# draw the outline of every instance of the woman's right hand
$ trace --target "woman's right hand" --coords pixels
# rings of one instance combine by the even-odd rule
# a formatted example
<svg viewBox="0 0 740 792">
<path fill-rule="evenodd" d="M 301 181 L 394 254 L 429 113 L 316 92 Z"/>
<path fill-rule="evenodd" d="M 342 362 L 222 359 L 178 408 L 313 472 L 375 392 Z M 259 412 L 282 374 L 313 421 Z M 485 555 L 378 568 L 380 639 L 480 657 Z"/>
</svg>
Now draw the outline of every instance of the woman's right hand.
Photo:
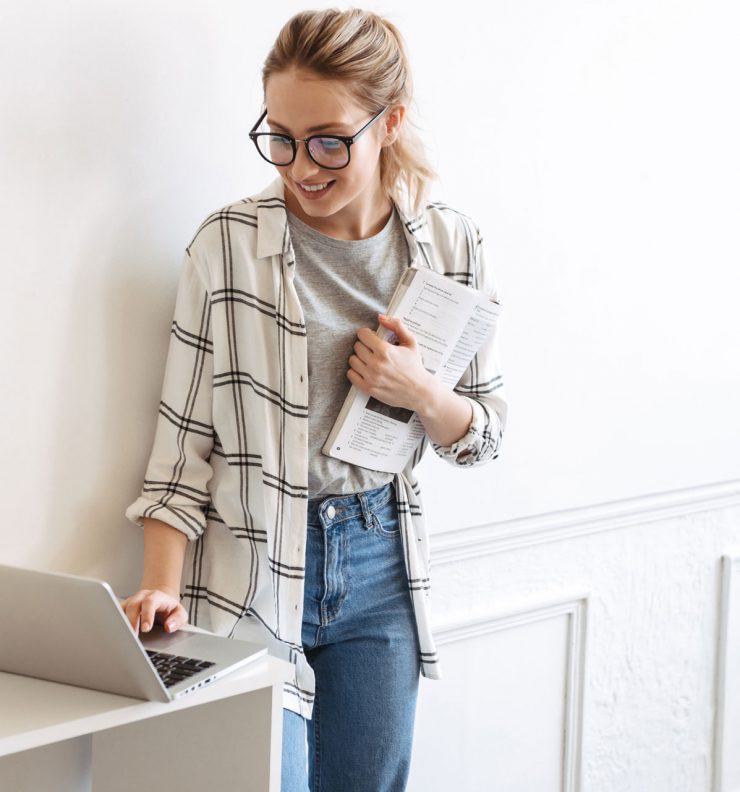
<svg viewBox="0 0 740 792">
<path fill-rule="evenodd" d="M 155 621 L 165 626 L 165 630 L 169 633 L 174 632 L 188 622 L 188 614 L 182 605 L 178 594 L 164 589 L 140 589 L 139 591 L 120 602 L 122 608 L 135 632 L 148 632 L 151 628 Z"/>
</svg>

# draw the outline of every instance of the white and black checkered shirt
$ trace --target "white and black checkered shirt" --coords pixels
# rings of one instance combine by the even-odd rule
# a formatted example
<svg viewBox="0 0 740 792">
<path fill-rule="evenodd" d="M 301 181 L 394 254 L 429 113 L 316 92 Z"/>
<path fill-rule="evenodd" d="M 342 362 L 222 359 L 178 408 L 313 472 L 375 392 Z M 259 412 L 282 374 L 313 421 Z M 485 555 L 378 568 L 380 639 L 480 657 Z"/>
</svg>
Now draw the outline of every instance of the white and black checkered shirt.
<svg viewBox="0 0 740 792">
<path fill-rule="evenodd" d="M 126 518 L 141 526 L 143 516 L 161 520 L 188 535 L 181 596 L 192 624 L 223 635 L 253 638 L 294 664 L 295 677 L 284 685 L 283 706 L 311 718 L 315 689 L 313 672 L 305 658 L 301 644 L 308 481 L 308 391 L 306 331 L 294 283 L 295 259 L 288 229 L 283 183 L 278 176 L 262 193 L 228 204 L 205 218 L 186 250 L 179 284 L 155 435 L 140 497 L 125 510 Z M 430 621 L 430 552 L 419 484 L 413 470 L 428 446 L 455 466 L 474 466 L 497 458 L 506 422 L 507 407 L 500 368 L 497 333 L 474 357 L 454 391 L 472 401 L 473 419 L 467 434 L 451 446 L 439 446 L 424 435 L 403 473 L 395 474 L 395 488 L 408 581 L 418 631 L 422 675 L 435 680 L 442 677 Z M 477 288 L 501 302 L 494 274 L 484 257 L 481 236 L 475 223 L 467 216 L 439 202 L 430 202 L 416 218 L 400 200 L 396 203 L 409 247 L 408 267 L 430 267 L 462 283 Z"/>
</svg>

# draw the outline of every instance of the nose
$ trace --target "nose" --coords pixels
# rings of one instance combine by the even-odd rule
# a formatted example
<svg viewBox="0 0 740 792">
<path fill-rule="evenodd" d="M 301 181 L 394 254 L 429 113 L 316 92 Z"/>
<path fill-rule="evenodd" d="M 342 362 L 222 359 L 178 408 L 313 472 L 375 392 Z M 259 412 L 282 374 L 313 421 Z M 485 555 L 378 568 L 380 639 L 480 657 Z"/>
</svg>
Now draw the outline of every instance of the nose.
<svg viewBox="0 0 740 792">
<path fill-rule="evenodd" d="M 306 181 L 321 169 L 316 164 L 309 156 L 304 143 L 300 142 L 297 146 L 296 157 L 294 161 L 289 167 L 289 174 L 292 179 L 297 182 Z"/>
</svg>

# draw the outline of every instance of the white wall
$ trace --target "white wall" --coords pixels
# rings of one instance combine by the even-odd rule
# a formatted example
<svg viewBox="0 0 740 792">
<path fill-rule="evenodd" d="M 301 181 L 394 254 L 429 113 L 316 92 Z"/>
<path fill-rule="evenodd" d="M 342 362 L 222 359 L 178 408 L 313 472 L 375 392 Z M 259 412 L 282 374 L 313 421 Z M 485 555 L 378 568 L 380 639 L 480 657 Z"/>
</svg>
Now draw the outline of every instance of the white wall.
<svg viewBox="0 0 740 792">
<path fill-rule="evenodd" d="M 740 525 L 715 511 L 740 490 L 740 325 L 738 321 L 740 178 L 737 30 L 740 12 L 732 0 L 649 0 L 494 3 L 461 3 L 367 3 L 396 22 L 407 38 L 415 68 L 419 120 L 442 178 L 433 196 L 469 213 L 478 221 L 503 294 L 502 355 L 511 412 L 500 460 L 475 470 L 455 470 L 429 453 L 419 466 L 423 495 L 437 542 L 432 558 L 449 553 L 434 596 L 440 619 L 466 620 L 471 558 L 453 548 L 493 544 L 505 568 L 524 571 L 507 552 L 506 536 L 536 523 L 545 548 L 586 510 L 605 507 L 612 514 L 657 495 L 678 504 L 703 501 L 710 531 L 721 520 L 724 541 L 740 540 Z M 0 535 L 0 561 L 106 577 L 122 594 L 134 589 L 140 575 L 141 535 L 122 515 L 138 492 L 150 448 L 182 250 L 207 212 L 260 189 L 274 173 L 252 150 L 247 134 L 260 109 L 260 65 L 280 25 L 305 3 L 249 4 L 231 0 L 112 4 L 78 0 L 25 4 L 15 0 L 0 11 L 0 224 L 6 297 L 3 473 L 5 526 Z M 493 567 L 490 589 L 477 587 L 479 612 L 517 611 L 519 596 Z M 599 603 L 603 577 L 580 579 L 553 546 L 548 567 L 564 587 L 584 585 Z M 704 547 L 697 595 L 710 597 L 718 584 L 718 544 Z M 644 552 L 640 531 L 612 561 L 615 587 Z M 599 792 L 632 788 L 620 775 L 586 764 Z M 713 631 L 708 627 L 696 673 L 711 674 Z M 422 685 L 422 706 L 443 706 L 441 682 Z M 674 538 L 673 552 L 686 561 L 694 551 L 692 531 Z M 594 657 L 608 663 L 609 629 L 595 635 Z M 532 594 L 552 587 L 544 566 L 527 584 Z M 656 581 L 674 582 L 689 571 L 667 564 Z M 461 723 L 483 729 L 477 715 L 460 702 Z M 684 646 L 679 617 L 668 623 L 676 647 Z M 704 721 L 688 726 L 696 742 L 707 739 Z M 451 677 L 460 666 L 452 647 L 444 654 Z M 451 480 L 457 489 L 453 499 L 438 485 Z M 638 696 L 647 682 L 625 681 Z M 612 683 L 605 669 L 598 684 Z"/>
<path fill-rule="evenodd" d="M 427 22 L 445 33 L 430 49 L 431 31 L 415 28 L 413 36 L 428 123 L 435 136 L 447 200 L 478 216 L 502 285 L 504 377 L 511 402 L 510 421 L 500 466 L 457 474 L 461 491 L 470 493 L 487 481 L 484 497 L 463 497 L 452 506 L 439 499 L 439 516 L 456 527 L 734 478 L 739 472 L 740 414 L 740 323 L 737 318 L 740 252 L 736 218 L 740 215 L 740 102 L 735 101 L 740 57 L 735 45 L 740 9 L 732 2 L 633 0 L 609 3 L 580 0 L 565 2 L 494 3 L 487 14 L 477 10 Z M 466 161 L 473 129 L 486 148 L 479 164 Z"/>
</svg>

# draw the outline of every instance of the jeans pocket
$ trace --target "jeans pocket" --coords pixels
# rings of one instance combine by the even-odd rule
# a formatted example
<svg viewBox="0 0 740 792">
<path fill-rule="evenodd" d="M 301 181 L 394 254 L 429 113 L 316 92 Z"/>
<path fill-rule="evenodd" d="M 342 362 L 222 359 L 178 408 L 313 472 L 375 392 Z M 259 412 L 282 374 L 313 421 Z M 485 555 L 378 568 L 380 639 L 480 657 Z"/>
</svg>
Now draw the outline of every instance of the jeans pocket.
<svg viewBox="0 0 740 792">
<path fill-rule="evenodd" d="M 400 536 L 400 527 L 397 510 L 397 505 L 394 497 L 391 497 L 387 503 L 376 509 L 373 513 L 374 532 L 380 536 L 390 538 L 396 538 Z"/>
</svg>

